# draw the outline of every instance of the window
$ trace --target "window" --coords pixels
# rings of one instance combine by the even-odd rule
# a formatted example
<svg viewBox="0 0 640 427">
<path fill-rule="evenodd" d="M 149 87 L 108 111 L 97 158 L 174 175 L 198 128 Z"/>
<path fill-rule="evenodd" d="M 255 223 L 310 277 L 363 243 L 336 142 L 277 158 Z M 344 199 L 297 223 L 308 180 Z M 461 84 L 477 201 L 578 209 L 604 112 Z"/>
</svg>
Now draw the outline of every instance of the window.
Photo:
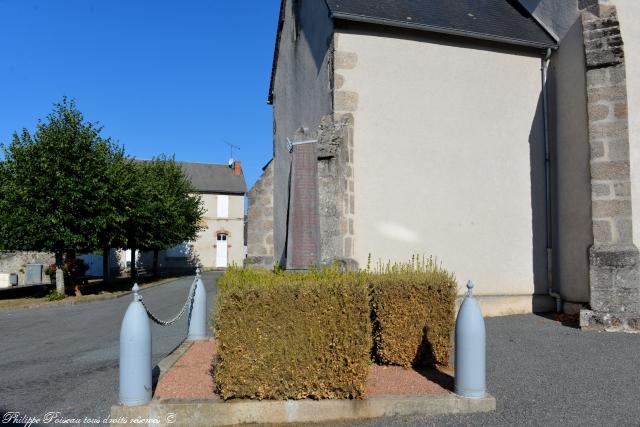
<svg viewBox="0 0 640 427">
<path fill-rule="evenodd" d="M 217 240 L 220 241 L 226 241 L 227 239 L 227 235 L 222 233 L 218 233 L 220 234 L 217 234 Z"/>
<path fill-rule="evenodd" d="M 222 218 L 228 218 L 229 214 L 229 196 L 227 195 L 218 195 L 217 198 L 217 217 Z"/>
</svg>

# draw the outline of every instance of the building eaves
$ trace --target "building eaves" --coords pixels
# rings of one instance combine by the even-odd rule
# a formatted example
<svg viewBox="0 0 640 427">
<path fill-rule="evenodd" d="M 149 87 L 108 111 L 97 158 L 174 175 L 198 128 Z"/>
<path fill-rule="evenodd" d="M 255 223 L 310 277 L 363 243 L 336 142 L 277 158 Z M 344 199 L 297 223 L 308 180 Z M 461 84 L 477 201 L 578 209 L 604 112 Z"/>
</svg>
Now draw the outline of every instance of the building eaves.
<svg viewBox="0 0 640 427">
<path fill-rule="evenodd" d="M 414 29 L 429 32 L 434 32 L 535 48 L 557 48 L 557 41 L 517 0 L 457 0 L 453 1 L 433 0 L 378 0 L 374 2 L 367 0 L 326 0 L 331 15 L 334 20 L 354 21 L 394 27 Z"/>
<path fill-rule="evenodd" d="M 325 0 L 332 19 L 337 20 L 367 23 L 391 27 L 412 29 L 484 40 L 520 46 L 544 49 L 551 48 L 556 50 L 558 46 L 556 37 L 552 34 L 516 0 L 339 0 Z M 280 42 L 286 14 L 285 8 L 287 0 L 281 0 L 267 104 L 272 104 L 279 53 Z"/>
</svg>

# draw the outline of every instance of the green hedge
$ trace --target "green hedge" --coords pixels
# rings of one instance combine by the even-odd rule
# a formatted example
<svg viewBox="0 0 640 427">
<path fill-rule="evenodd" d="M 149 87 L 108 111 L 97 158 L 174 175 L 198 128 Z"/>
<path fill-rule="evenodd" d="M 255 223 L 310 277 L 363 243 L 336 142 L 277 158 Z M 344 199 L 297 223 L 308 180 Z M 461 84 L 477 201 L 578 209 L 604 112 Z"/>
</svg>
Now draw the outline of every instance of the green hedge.
<svg viewBox="0 0 640 427">
<path fill-rule="evenodd" d="M 448 365 L 451 352 L 457 286 L 454 276 L 442 268 L 431 258 L 419 261 L 417 257 L 407 264 L 379 265 L 375 273 L 370 274 L 368 279 L 371 295 L 374 347 L 375 358 L 379 363 L 405 366 L 428 365 L 433 364 Z"/>
<path fill-rule="evenodd" d="M 368 292 L 364 273 L 339 273 L 333 270 L 317 272 L 285 274 L 259 270 L 243 270 L 230 268 L 219 281 L 219 293 L 215 317 L 215 335 L 218 342 L 218 356 L 214 371 L 216 386 L 221 398 L 291 399 L 314 398 L 357 398 L 363 393 L 370 362 L 372 338 Z"/>
<path fill-rule="evenodd" d="M 415 257 L 409 264 L 379 265 L 374 272 L 367 271 L 342 273 L 334 269 L 304 273 L 287 273 L 262 270 L 229 268 L 219 281 L 219 293 L 214 317 L 218 354 L 214 369 L 216 387 L 222 398 L 288 399 L 353 398 L 363 394 L 372 355 L 379 363 L 406 366 L 432 364 L 448 365 L 451 349 L 457 285 L 454 276 L 438 266 L 432 258 L 420 262 Z"/>
</svg>

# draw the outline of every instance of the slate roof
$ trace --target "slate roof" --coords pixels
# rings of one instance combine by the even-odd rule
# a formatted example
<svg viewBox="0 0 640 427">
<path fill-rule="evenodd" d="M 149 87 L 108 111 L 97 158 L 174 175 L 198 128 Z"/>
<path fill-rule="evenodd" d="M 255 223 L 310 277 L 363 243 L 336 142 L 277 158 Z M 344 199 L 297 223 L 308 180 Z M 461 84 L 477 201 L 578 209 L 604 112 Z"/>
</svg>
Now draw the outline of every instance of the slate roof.
<svg viewBox="0 0 640 427">
<path fill-rule="evenodd" d="M 203 193 L 241 194 L 245 194 L 247 190 L 245 180 L 242 172 L 238 175 L 233 175 L 233 169 L 227 165 L 183 162 L 177 162 L 182 168 L 184 172 L 190 179 L 196 190 Z"/>
<path fill-rule="evenodd" d="M 546 32 L 517 0 L 342 0 L 325 0 L 333 19 L 347 20 L 418 29 L 435 32 L 485 39 L 526 46 L 546 48 L 557 48 L 556 40 Z"/>
<path fill-rule="evenodd" d="M 557 48 L 557 42 L 532 16 L 517 0 L 324 0 L 329 10 L 331 18 L 335 20 L 365 22 L 394 27 L 400 27 L 494 41 L 509 44 L 540 48 Z M 281 33 L 285 17 L 285 0 L 281 0 L 280 10 L 270 85 L 267 103 L 272 104 Z"/>
</svg>

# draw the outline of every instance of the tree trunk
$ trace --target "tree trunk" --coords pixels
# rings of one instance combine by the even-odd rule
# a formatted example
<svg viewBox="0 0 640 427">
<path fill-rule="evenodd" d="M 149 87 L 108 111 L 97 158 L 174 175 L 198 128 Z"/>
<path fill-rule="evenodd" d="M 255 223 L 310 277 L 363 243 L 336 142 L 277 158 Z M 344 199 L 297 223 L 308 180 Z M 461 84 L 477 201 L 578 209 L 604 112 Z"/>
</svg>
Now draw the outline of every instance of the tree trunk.
<svg viewBox="0 0 640 427">
<path fill-rule="evenodd" d="M 102 261 L 103 273 L 103 282 L 107 285 L 111 283 L 110 270 L 110 249 L 108 246 L 104 246 L 106 247 L 103 247 L 103 257 Z"/>
<path fill-rule="evenodd" d="M 137 251 L 135 245 L 131 248 L 130 270 L 130 276 L 133 282 L 137 281 L 138 277 L 137 276 L 136 257 L 136 253 Z"/>
<path fill-rule="evenodd" d="M 62 251 L 56 251 L 55 253 L 56 273 L 55 271 L 56 283 L 56 290 L 59 295 L 65 295 L 64 273 L 62 269 L 63 265 L 63 255 Z"/>
<path fill-rule="evenodd" d="M 153 265 L 152 269 L 153 277 L 156 278 L 158 277 L 158 265 L 159 251 L 158 249 L 154 249 L 153 258 Z"/>
<path fill-rule="evenodd" d="M 80 290 L 78 282 L 76 277 L 74 277 L 70 270 L 68 277 L 70 278 L 70 285 L 73 286 L 75 296 L 81 296 L 82 294 Z M 77 255 L 76 250 L 68 250 L 66 253 L 66 260 L 71 260 L 75 261 Z"/>
</svg>

